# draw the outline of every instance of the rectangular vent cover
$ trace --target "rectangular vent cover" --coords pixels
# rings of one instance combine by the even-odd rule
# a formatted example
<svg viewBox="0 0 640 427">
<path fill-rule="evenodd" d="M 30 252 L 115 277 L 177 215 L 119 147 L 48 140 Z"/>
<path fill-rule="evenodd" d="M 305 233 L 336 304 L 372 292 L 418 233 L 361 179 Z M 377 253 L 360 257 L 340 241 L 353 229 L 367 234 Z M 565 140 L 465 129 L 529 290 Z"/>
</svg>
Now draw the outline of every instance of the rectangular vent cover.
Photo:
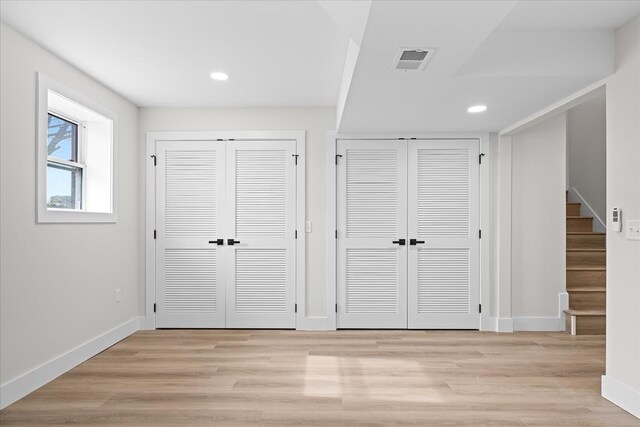
<svg viewBox="0 0 640 427">
<path fill-rule="evenodd" d="M 410 70 L 417 71 L 422 71 L 435 52 L 435 48 L 400 48 L 394 59 L 392 69 L 397 70 L 406 71 Z"/>
</svg>

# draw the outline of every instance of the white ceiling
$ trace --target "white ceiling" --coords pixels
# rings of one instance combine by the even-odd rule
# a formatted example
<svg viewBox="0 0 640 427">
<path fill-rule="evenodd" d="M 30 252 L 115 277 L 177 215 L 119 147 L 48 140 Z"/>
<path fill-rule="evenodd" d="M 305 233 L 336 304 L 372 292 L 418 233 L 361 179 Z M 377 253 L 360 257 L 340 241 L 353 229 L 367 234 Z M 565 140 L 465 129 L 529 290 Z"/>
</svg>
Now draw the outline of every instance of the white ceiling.
<svg viewBox="0 0 640 427">
<path fill-rule="evenodd" d="M 555 30 L 559 29 L 568 30 L 597 30 L 618 28 L 632 17 L 640 14 L 640 1 L 636 0 L 618 1 L 609 0 L 605 1 L 562 1 L 558 0 L 548 1 L 530 1 L 520 1 L 500 25 L 500 29 L 525 30 Z"/>
<path fill-rule="evenodd" d="M 334 106 L 338 94 L 348 38 L 316 1 L 10 1 L 1 1 L 2 20 L 140 106 Z M 211 81 L 209 74 L 218 70 L 226 72 L 232 77 L 225 83 Z"/>
<path fill-rule="evenodd" d="M 614 29 L 640 12 L 640 2 L 577 2 L 453 1 L 447 2 L 373 1 L 357 62 L 339 125 L 341 132 L 400 132 L 498 131 L 566 96 L 613 73 Z M 437 51 L 423 72 L 401 72 L 389 70 L 391 63 L 399 47 L 435 47 Z M 467 113 L 467 106 L 483 103 L 489 107 L 485 113 L 473 115 Z"/>
<path fill-rule="evenodd" d="M 614 29 L 640 13 L 640 1 L 310 1 L 202 1 L 0 1 L 2 20 L 140 106 L 225 106 L 337 106 L 340 132 L 394 132 L 497 131 L 507 126 L 613 72 Z M 399 47 L 434 47 L 438 50 L 423 72 L 400 72 L 389 69 Z M 232 76 L 226 83 L 214 82 L 208 76 L 211 71 L 226 71 Z M 482 103 L 490 107 L 484 114 L 468 115 L 467 106 Z M 348 44 L 352 46 L 345 68 Z"/>
</svg>

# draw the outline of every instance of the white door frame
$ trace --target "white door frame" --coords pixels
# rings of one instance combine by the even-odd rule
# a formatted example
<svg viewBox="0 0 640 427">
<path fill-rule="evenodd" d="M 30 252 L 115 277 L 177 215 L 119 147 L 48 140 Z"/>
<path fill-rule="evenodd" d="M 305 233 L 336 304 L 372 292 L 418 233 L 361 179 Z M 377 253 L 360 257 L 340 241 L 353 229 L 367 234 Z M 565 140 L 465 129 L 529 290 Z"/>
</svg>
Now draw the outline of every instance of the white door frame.
<svg viewBox="0 0 640 427">
<path fill-rule="evenodd" d="M 480 170 L 480 225 L 482 232 L 482 238 L 480 244 L 480 299 L 482 306 L 482 311 L 480 315 L 479 330 L 493 330 L 490 314 L 490 275 L 491 267 L 490 256 L 491 240 L 493 236 L 491 228 L 491 174 L 490 133 L 444 133 L 420 134 L 396 133 L 392 134 L 384 133 L 344 133 L 328 132 L 326 142 L 326 210 L 327 276 L 326 287 L 327 303 L 328 329 L 335 330 L 337 321 L 336 310 L 336 294 L 337 290 L 336 269 L 337 243 L 335 236 L 337 221 L 337 192 L 336 159 L 337 139 L 350 139 L 354 140 L 365 139 L 372 140 L 408 139 L 478 139 L 480 144 L 480 151 L 483 155 Z"/>
<path fill-rule="evenodd" d="M 305 131 L 155 131 L 146 133 L 145 170 L 145 270 L 145 296 L 144 315 L 140 323 L 140 329 L 156 329 L 154 307 L 156 299 L 156 251 L 154 235 L 156 228 L 156 194 L 155 151 L 156 141 L 214 141 L 218 140 L 277 141 L 287 140 L 296 142 L 297 161 L 296 178 L 296 230 L 298 230 L 296 242 L 296 261 L 295 282 L 297 310 L 296 317 L 296 328 L 303 327 L 306 316 L 306 285 L 305 246 L 306 238 L 304 230 L 306 214 L 305 209 L 305 172 L 306 168 L 305 141 Z"/>
</svg>

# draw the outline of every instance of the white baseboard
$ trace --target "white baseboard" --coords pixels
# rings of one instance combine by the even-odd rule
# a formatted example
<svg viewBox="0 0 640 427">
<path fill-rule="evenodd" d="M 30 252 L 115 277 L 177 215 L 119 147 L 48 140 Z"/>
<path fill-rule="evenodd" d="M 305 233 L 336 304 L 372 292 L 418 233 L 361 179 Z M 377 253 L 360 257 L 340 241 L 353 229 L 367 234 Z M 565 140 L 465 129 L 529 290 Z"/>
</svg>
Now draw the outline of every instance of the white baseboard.
<svg viewBox="0 0 640 427">
<path fill-rule="evenodd" d="M 560 293 L 559 294 L 559 306 L 558 317 L 562 318 L 564 321 L 564 310 L 567 310 L 569 307 L 569 296 L 568 292 L 562 292 Z"/>
<path fill-rule="evenodd" d="M 564 318 L 558 317 L 513 317 L 513 327 L 515 331 L 565 331 L 565 323 Z"/>
<path fill-rule="evenodd" d="M 498 318 L 496 319 L 497 323 L 497 332 L 501 332 L 510 333 L 514 332 L 514 329 L 513 318 Z"/>
<path fill-rule="evenodd" d="M 498 328 L 497 323 L 497 319 L 494 317 L 483 316 L 481 319 L 480 331 L 490 331 L 497 332 Z"/>
<path fill-rule="evenodd" d="M 155 317 L 153 314 L 150 316 L 141 316 L 139 319 L 139 330 L 155 330 Z"/>
<path fill-rule="evenodd" d="M 640 391 L 632 389 L 632 388 L 606 375 L 603 375 L 601 383 L 601 395 L 606 399 L 638 418 L 640 418 Z"/>
<path fill-rule="evenodd" d="M 137 331 L 139 327 L 139 318 L 136 317 L 60 355 L 22 375 L 1 385 L 0 386 L 0 410 L 39 388 L 78 365 Z"/>
<path fill-rule="evenodd" d="M 335 328 L 330 327 L 330 322 L 328 317 L 302 317 L 297 320 L 296 330 L 315 331 L 326 331 L 335 330 Z"/>
<path fill-rule="evenodd" d="M 480 331 L 491 331 L 505 333 L 511 333 L 514 331 L 513 326 L 513 319 L 511 318 L 482 317 L 481 320 L 481 324 Z"/>
<path fill-rule="evenodd" d="M 568 309 L 569 304 L 568 299 L 569 297 L 567 292 L 562 292 L 558 294 L 558 317 L 513 317 L 513 330 L 518 331 L 564 331 L 566 330 L 564 310 Z"/>
</svg>

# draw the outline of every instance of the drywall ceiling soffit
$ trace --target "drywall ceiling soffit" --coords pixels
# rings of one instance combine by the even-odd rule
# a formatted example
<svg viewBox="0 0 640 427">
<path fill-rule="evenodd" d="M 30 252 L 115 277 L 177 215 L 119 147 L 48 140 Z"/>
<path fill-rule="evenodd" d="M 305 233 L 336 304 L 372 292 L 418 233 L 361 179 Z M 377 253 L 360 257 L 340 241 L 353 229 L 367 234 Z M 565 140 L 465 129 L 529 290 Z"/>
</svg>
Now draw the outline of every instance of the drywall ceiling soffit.
<svg viewBox="0 0 640 427">
<path fill-rule="evenodd" d="M 339 125 L 340 132 L 398 132 L 498 131 L 589 85 L 613 73 L 614 29 L 640 12 L 640 2 L 619 1 L 595 2 L 560 1 L 548 2 L 395 2 L 375 1 L 372 6 L 351 84 Z M 436 47 L 436 54 L 423 72 L 397 72 L 390 70 L 391 62 L 399 47 Z M 467 106 L 485 103 L 489 108 L 486 113 L 474 115 L 467 114 Z"/>
<path fill-rule="evenodd" d="M 18 31 L 140 106 L 185 107 L 317 106 L 336 106 L 349 38 L 316 1 L 130 1 L 1 1 L 0 8 L 2 20 Z M 224 83 L 211 81 L 208 74 L 213 71 L 225 71 L 232 77 Z"/>
<path fill-rule="evenodd" d="M 362 40 L 364 34 L 371 5 L 371 0 L 349 0 L 345 1 L 325 0 L 317 0 L 318 3 L 327 14 L 332 18 L 336 25 L 348 34 L 349 38 L 355 42 L 359 46 Z"/>
<path fill-rule="evenodd" d="M 613 73 L 614 33 L 610 30 L 576 30 L 572 31 L 560 30 L 497 30 L 485 41 L 457 72 L 457 76 L 482 77 L 510 76 L 515 77 L 566 76 L 593 76 L 600 77 Z"/>
<path fill-rule="evenodd" d="M 514 6 L 516 2 L 504 1 L 485 2 L 467 1 L 445 2 L 373 1 L 353 78 L 339 128 L 340 132 L 462 130 L 453 125 L 453 128 L 425 126 L 425 122 L 450 111 L 450 106 L 459 98 L 453 78 L 460 67 L 495 29 Z M 438 50 L 423 72 L 406 72 L 391 70 L 392 62 L 399 49 L 405 47 L 434 47 Z"/>
<path fill-rule="evenodd" d="M 563 30 L 567 31 L 580 30 L 610 30 L 618 28 L 630 19 L 640 13 L 640 2 L 636 0 L 619 1 L 615 0 L 594 1 L 588 0 L 579 1 L 573 0 L 566 1 L 554 0 L 552 1 L 519 1 L 513 9 L 500 25 L 500 30 Z"/>
<path fill-rule="evenodd" d="M 348 34 L 350 40 L 347 49 L 336 105 L 336 128 L 339 126 L 349 92 L 359 53 L 359 48 L 364 35 L 371 6 L 371 1 L 319 1 L 318 2 L 340 29 Z"/>
</svg>

